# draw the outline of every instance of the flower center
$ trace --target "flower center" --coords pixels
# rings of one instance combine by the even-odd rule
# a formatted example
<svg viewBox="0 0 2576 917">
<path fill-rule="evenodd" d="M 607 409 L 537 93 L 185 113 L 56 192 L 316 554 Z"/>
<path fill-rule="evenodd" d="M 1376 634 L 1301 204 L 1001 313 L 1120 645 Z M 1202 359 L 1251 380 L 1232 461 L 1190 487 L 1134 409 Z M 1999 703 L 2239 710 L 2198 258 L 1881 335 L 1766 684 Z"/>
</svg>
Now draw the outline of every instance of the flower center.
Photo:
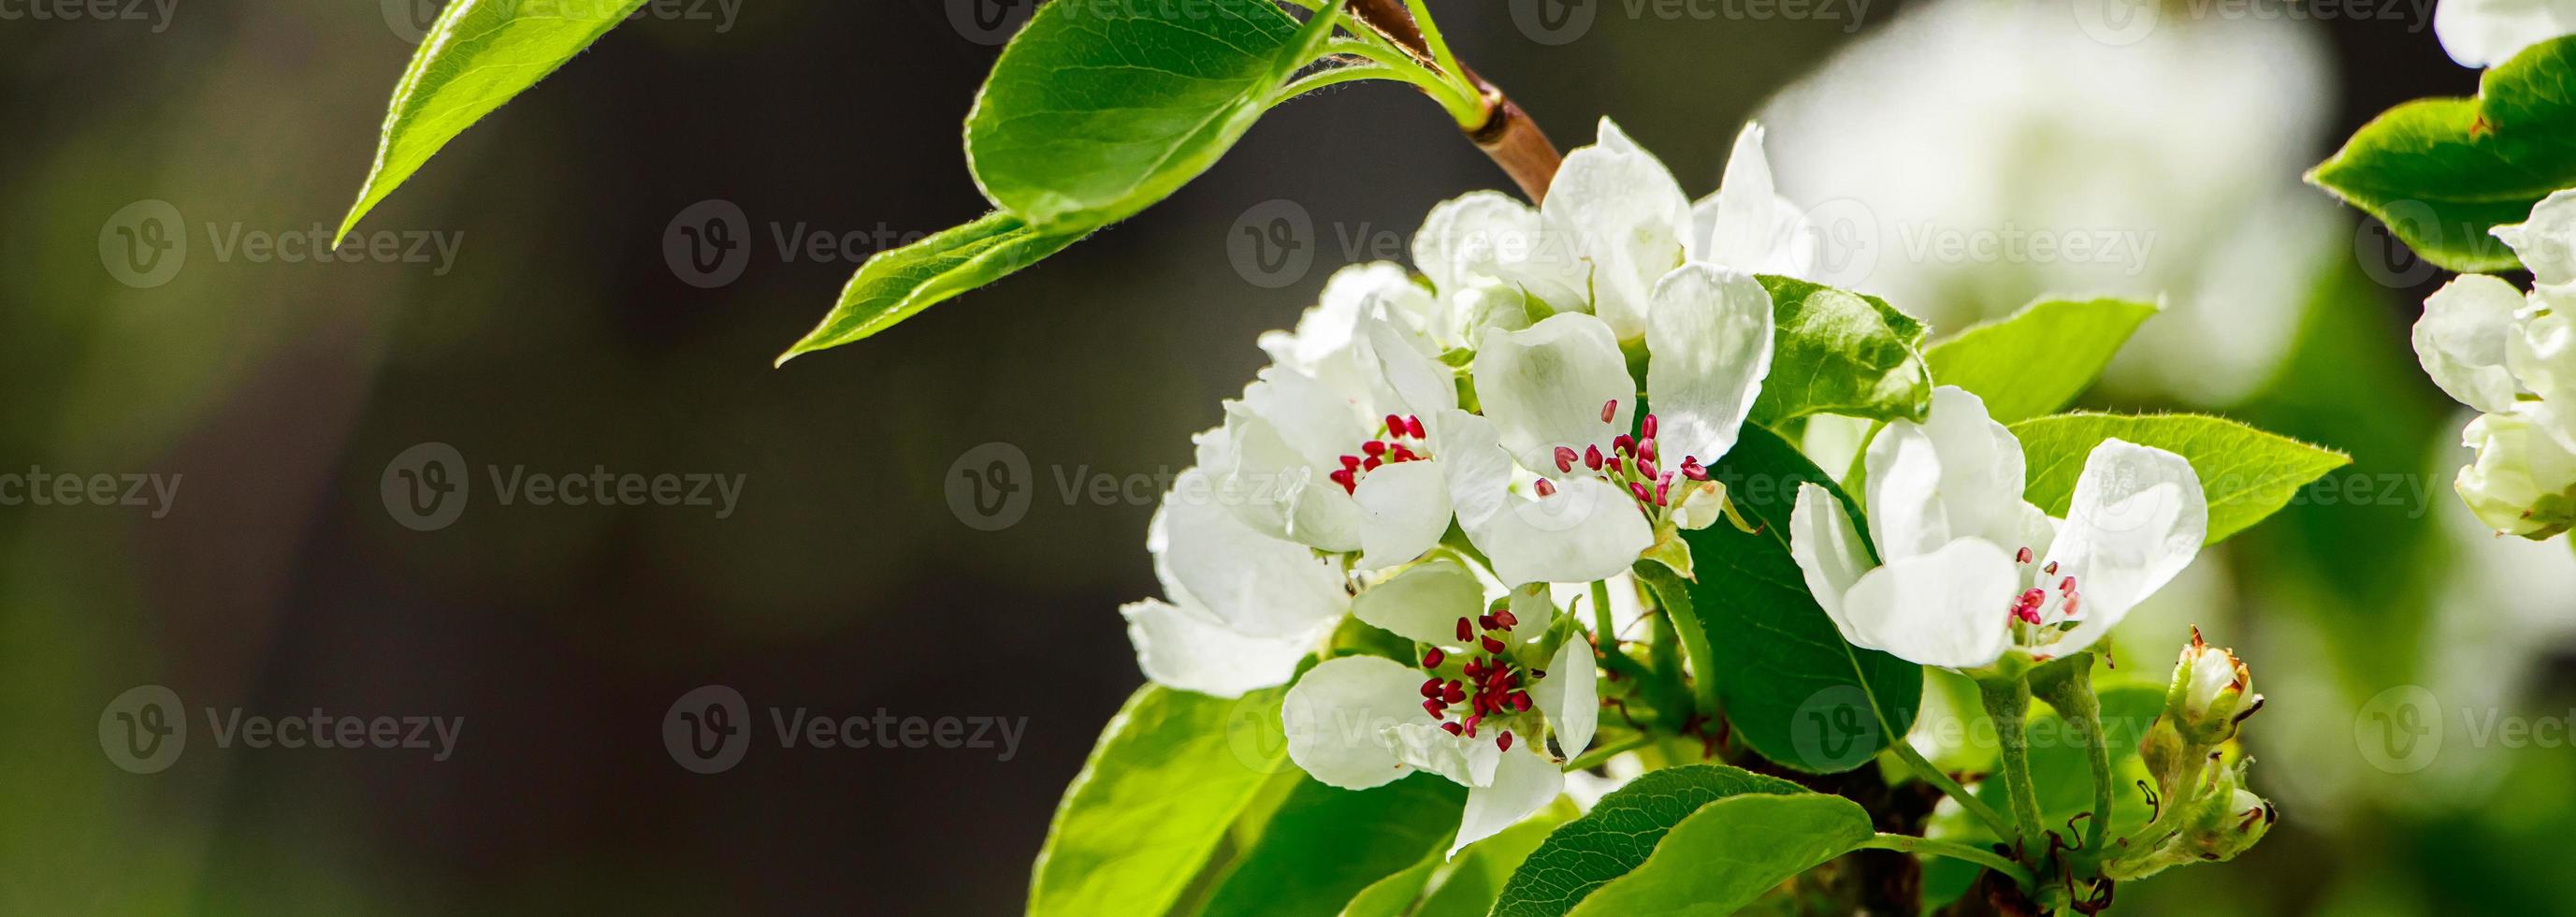
<svg viewBox="0 0 2576 917">
<path fill-rule="evenodd" d="M 1456 622 L 1458 640 L 1483 652 L 1469 654 L 1457 678 L 1445 677 L 1442 668 L 1449 655 L 1436 647 L 1423 656 L 1422 666 L 1430 677 L 1420 686 L 1425 711 L 1449 734 L 1475 738 L 1484 719 L 1506 717 L 1532 710 L 1535 702 L 1524 686 L 1524 678 L 1544 678 L 1544 671 L 1523 669 L 1506 653 L 1509 631 L 1519 622 L 1508 609 L 1498 608 L 1472 619 L 1461 617 Z M 1449 706 L 1466 704 L 1469 712 L 1459 721 L 1446 720 Z M 1499 749 L 1508 751 L 1514 738 L 1508 728 L 1495 737 Z"/>
<path fill-rule="evenodd" d="M 2055 635 L 2075 628 L 2082 601 L 2075 576 L 2060 576 L 2057 561 L 2050 561 L 2029 575 L 2036 584 L 2016 595 L 2007 608 L 2019 643 L 2033 645 L 2041 641 L 2035 638 L 2045 637 L 2053 640 Z M 2018 550 L 2015 559 L 2017 567 L 2027 567 L 2034 562 L 2034 551 L 2025 545 Z"/>
<path fill-rule="evenodd" d="M 1650 413 L 1643 418 L 1636 437 L 1622 433 L 1612 439 L 1606 454 L 1597 443 L 1578 453 L 1569 446 L 1558 446 L 1554 453 L 1555 463 L 1561 474 L 1574 474 L 1577 465 L 1626 492 L 1651 520 L 1672 506 L 1674 480 L 1708 481 L 1711 475 L 1695 456 L 1685 456 L 1677 468 L 1668 470 L 1659 466 L 1658 417 Z M 1553 496 L 1556 488 L 1553 482 L 1541 477 L 1533 486 L 1541 497 Z M 1613 420 L 1619 402 L 1614 398 L 1604 403 L 1601 414 L 1604 423 Z"/>
<path fill-rule="evenodd" d="M 1362 442 L 1359 453 L 1340 456 L 1340 467 L 1329 475 L 1331 480 L 1345 489 L 1346 493 L 1354 493 L 1363 475 L 1384 465 L 1430 458 L 1426 430 L 1418 416 L 1400 416 L 1391 414 L 1384 417 L 1381 437 Z"/>
</svg>

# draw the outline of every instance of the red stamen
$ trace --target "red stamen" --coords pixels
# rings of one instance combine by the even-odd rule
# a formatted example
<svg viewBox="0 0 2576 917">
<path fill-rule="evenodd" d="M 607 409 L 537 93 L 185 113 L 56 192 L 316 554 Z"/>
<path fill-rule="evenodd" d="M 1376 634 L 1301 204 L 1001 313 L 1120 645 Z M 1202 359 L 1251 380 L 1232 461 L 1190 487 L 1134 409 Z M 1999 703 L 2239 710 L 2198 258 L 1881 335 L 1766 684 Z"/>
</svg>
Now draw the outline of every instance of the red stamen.
<svg viewBox="0 0 2576 917">
<path fill-rule="evenodd" d="M 1693 457 L 1686 457 L 1681 468 L 1683 476 L 1695 481 L 1706 481 L 1710 479 L 1710 472 Z"/>
<path fill-rule="evenodd" d="M 1492 616 L 1503 628 L 1517 627 L 1517 619 L 1508 609 L 1495 611 Z"/>
<path fill-rule="evenodd" d="M 1355 493 L 1356 482 L 1354 469 L 1344 468 L 1334 471 L 1328 475 L 1329 479 L 1342 487 L 1348 492 Z"/>
<path fill-rule="evenodd" d="M 1384 424 L 1391 435 L 1402 435 L 1407 432 L 1407 428 L 1402 417 L 1394 414 L 1384 416 Z"/>
<path fill-rule="evenodd" d="M 1388 444 L 1378 440 L 1370 440 L 1362 444 L 1362 452 L 1366 455 L 1372 457 L 1383 455 L 1388 450 Z"/>
<path fill-rule="evenodd" d="M 1614 420 L 1618 403 L 1618 399 L 1609 399 L 1603 406 L 1601 413 L 1601 422 L 1608 423 Z"/>
<path fill-rule="evenodd" d="M 1407 416 L 1406 421 L 1406 434 L 1420 440 L 1428 437 L 1423 423 L 1418 416 Z"/>
<path fill-rule="evenodd" d="M 1642 503 L 1653 503 L 1652 496 L 1641 482 L 1630 482 L 1629 487 L 1632 496 Z"/>
<path fill-rule="evenodd" d="M 1489 631 L 1497 628 L 1496 620 L 1491 614 L 1477 616 L 1477 620 L 1480 629 Z"/>
<path fill-rule="evenodd" d="M 1605 460 L 1596 444 L 1595 446 L 1587 446 L 1584 456 L 1584 462 L 1587 468 L 1598 472 L 1603 466 Z"/>
<path fill-rule="evenodd" d="M 1639 471 L 1642 476 L 1651 479 L 1662 477 L 1660 470 L 1652 460 L 1640 456 L 1637 465 Z"/>
<path fill-rule="evenodd" d="M 1443 722 L 1440 727 L 1454 736 L 1461 735 L 1464 730 L 1460 724 L 1455 722 Z"/>
<path fill-rule="evenodd" d="M 1426 712 L 1436 720 L 1444 718 L 1445 709 L 1439 700 L 1425 700 L 1422 705 Z"/>
<path fill-rule="evenodd" d="M 1546 497 L 1553 496 L 1556 492 L 1556 487 L 1552 482 L 1543 478 L 1535 480 L 1534 489 L 1540 497 Z"/>
<path fill-rule="evenodd" d="M 1428 650 L 1424 657 L 1423 662 L 1424 668 L 1436 668 L 1446 659 L 1445 651 L 1435 647 Z"/>
<path fill-rule="evenodd" d="M 1561 473 L 1570 473 L 1574 463 L 1580 459 L 1579 455 L 1569 447 L 1561 445 L 1555 448 L 1554 455 L 1557 466 Z"/>
<path fill-rule="evenodd" d="M 1468 618 L 1462 616 L 1456 620 L 1456 638 L 1462 642 L 1472 639 L 1474 635 Z"/>
<path fill-rule="evenodd" d="M 1435 677 L 1428 680 L 1420 687 L 1419 692 L 1425 699 L 1436 699 L 1441 695 L 1442 683 L 1441 679 Z"/>
<path fill-rule="evenodd" d="M 1505 645 L 1499 640 L 1490 636 L 1481 638 L 1481 644 L 1487 652 L 1499 654 L 1504 651 Z"/>
<path fill-rule="evenodd" d="M 1643 438 L 1650 440 L 1658 436 L 1658 420 L 1657 415 L 1650 413 L 1642 420 L 1641 431 Z"/>
<path fill-rule="evenodd" d="M 1440 700 L 1445 703 L 1452 704 L 1463 702 L 1466 698 L 1463 686 L 1458 682 L 1454 680 L 1443 686 Z"/>
<path fill-rule="evenodd" d="M 1512 745 L 1513 739 L 1512 733 L 1505 731 L 1498 736 L 1497 743 L 1499 749 L 1503 751 L 1508 751 Z"/>
<path fill-rule="evenodd" d="M 2018 549 L 2016 556 L 2016 564 L 2027 564 L 2033 561 L 2034 554 L 2030 547 L 2024 546 Z"/>
<path fill-rule="evenodd" d="M 2064 577 L 2058 587 L 2060 592 L 2072 592 L 2077 584 L 2074 576 Z"/>
</svg>

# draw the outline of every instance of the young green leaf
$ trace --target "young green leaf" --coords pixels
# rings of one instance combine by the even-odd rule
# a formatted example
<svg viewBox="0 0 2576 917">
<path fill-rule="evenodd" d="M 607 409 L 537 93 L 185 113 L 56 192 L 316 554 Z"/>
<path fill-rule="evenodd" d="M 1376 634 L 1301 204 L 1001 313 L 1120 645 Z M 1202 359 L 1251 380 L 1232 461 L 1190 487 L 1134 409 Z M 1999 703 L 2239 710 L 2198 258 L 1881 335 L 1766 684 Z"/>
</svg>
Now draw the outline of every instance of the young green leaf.
<svg viewBox="0 0 2576 917">
<path fill-rule="evenodd" d="M 1087 915 L 1103 913 L 1161 913 L 1179 898 L 1275 772 L 1286 766 L 1284 745 L 1275 738 L 1283 689 L 1270 689 L 1231 701 L 1149 685 L 1136 693 L 1106 727 L 1100 741 L 1061 802 L 1033 870 L 1029 915 Z"/>
<path fill-rule="evenodd" d="M 1736 447 L 1712 470 L 1740 511 L 1760 529 L 1750 535 L 1727 523 L 1685 533 L 1698 575 L 1689 592 L 1714 652 L 1717 688 L 1736 736 L 1768 759 L 1805 772 L 1844 772 L 1866 763 L 1911 726 L 1921 699 L 1921 667 L 1888 654 L 1851 646 L 1809 593 L 1788 545 L 1789 521 L 1799 483 L 1812 481 L 1842 497 L 1840 488 L 1789 444 L 1768 430 L 1748 423 Z"/>
<path fill-rule="evenodd" d="M 1764 276 L 1758 278 L 1774 299 L 1776 334 L 1772 370 L 1752 411 L 1754 421 L 1769 426 L 1818 412 L 1875 419 L 1920 418 L 1929 406 L 1931 379 L 1918 349 L 1925 335 L 1923 324 L 1881 300 L 1786 277 Z"/>
<path fill-rule="evenodd" d="M 646 0 L 603 0 L 595 3 L 534 4 L 509 0 L 451 0 L 425 37 L 395 89 L 380 135 L 378 152 L 357 200 L 344 219 L 338 234 L 344 237 L 365 214 L 463 130 L 541 80 L 632 14 Z"/>
<path fill-rule="evenodd" d="M 1314 15 L 1302 24 L 1269 0 L 1204 0 L 1187 4 L 1067 2 L 1042 5 L 1000 56 L 967 121 L 966 147 L 975 178 L 995 205 L 1035 226 L 1055 231 L 1108 225 L 1156 203 L 1207 169 L 1255 123 L 1290 76 L 1317 57 L 1338 15 Z"/>
<path fill-rule="evenodd" d="M 1752 795 L 1809 795 L 1809 791 L 1793 783 L 1721 765 L 1687 765 L 1648 772 L 1601 799 L 1591 812 L 1557 829 L 1527 857 L 1505 886 L 1492 912 L 1495 917 L 1558 917 L 1567 913 L 1589 895 L 1647 862 L 1669 831 L 1706 805 L 1722 799 Z"/>
<path fill-rule="evenodd" d="M 1994 420 L 2007 424 L 2061 410 L 2092 384 L 2136 329 L 2160 310 L 2152 303 L 2115 299 L 2050 300 L 2033 303 L 2008 318 L 1970 328 L 1926 350 L 1925 357 L 1936 385 L 1955 385 L 1981 396 Z"/>
<path fill-rule="evenodd" d="M 1861 845 L 1876 834 L 1868 811 L 1839 795 L 1809 794 L 1740 796 L 1711 802 L 1671 829 L 1646 862 L 1591 894 L 1571 913 L 1577 917 L 1614 917 L 1637 914 L 1688 915 L 1729 915 L 1780 883 Z"/>
<path fill-rule="evenodd" d="M 1342 790 L 1304 777 L 1274 813 L 1257 842 L 1233 864 L 1200 913 L 1203 917 L 1306 914 L 1332 917 L 1349 898 L 1378 881 L 1409 867 L 1430 852 L 1444 852 L 1458 823 L 1467 790 L 1439 775 L 1418 773 L 1394 783 L 1364 791 Z"/>
<path fill-rule="evenodd" d="M 2398 105 L 2362 127 L 2340 151 L 2310 172 L 2307 180 L 2379 218 L 2421 256 L 2448 270 L 2490 273 L 2520 267 L 2515 255 L 2488 232 L 2495 225 L 2523 222 L 2539 199 L 2576 184 L 2576 35 L 2535 45 L 2483 74 L 2478 97 L 2421 99 Z"/>
<path fill-rule="evenodd" d="M 837 303 L 816 328 L 776 360 L 781 365 L 802 354 L 856 342 L 878 333 L 939 302 L 994 281 L 1056 253 L 1089 233 L 1089 228 L 1039 232 L 1006 213 L 994 212 L 967 224 L 925 238 L 911 245 L 878 253 L 865 262 L 844 289 Z"/>
<path fill-rule="evenodd" d="M 2172 452 L 2190 461 L 2208 499 L 2208 543 L 2217 543 L 2279 511 L 2304 486 L 2351 461 L 2344 454 L 2215 417 L 2182 414 L 2136 416 L 2078 413 L 2038 418 L 2010 425 L 2024 447 L 2027 471 L 2025 498 L 2055 516 L 2064 516 L 2070 508 L 2074 487 L 2094 446 L 2111 437 Z"/>
</svg>

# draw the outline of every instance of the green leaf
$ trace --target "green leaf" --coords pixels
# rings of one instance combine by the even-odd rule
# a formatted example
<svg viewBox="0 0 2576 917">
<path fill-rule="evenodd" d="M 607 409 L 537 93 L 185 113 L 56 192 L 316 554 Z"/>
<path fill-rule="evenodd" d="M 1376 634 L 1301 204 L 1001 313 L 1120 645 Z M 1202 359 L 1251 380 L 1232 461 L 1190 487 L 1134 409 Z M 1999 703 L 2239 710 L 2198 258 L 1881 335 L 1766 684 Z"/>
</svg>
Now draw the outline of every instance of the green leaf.
<svg viewBox="0 0 2576 917">
<path fill-rule="evenodd" d="M 1420 861 L 1427 853 L 1444 853 L 1458 825 L 1467 790 L 1443 777 L 1419 772 L 1404 779 L 1366 791 L 1349 791 L 1303 778 L 1274 813 L 1256 844 L 1234 863 L 1200 914 L 1204 917 L 1310 914 L 1329 917 L 1361 890 Z"/>
<path fill-rule="evenodd" d="M 1235 821 L 1285 763 L 1284 745 L 1275 735 L 1283 689 L 1272 689 L 1229 701 L 1150 685 L 1138 691 L 1104 729 L 1101 740 L 1063 798 L 1033 869 L 1029 915 L 1087 915 L 1103 913 L 1161 913 L 1175 903 L 1221 844 Z"/>
<path fill-rule="evenodd" d="M 2538 44 L 2483 74 L 2478 97 L 2421 99 L 2398 105 L 2362 127 L 2339 152 L 2311 171 L 2306 179 L 2379 218 L 2420 255 L 2445 269 L 2462 272 L 2501 271 L 2520 267 L 2513 253 L 2488 232 L 2495 225 L 2523 222 L 2539 199 L 2576 184 L 2576 35 Z"/>
<path fill-rule="evenodd" d="M 1698 578 L 1689 590 L 1715 655 L 1717 687 L 1735 734 L 1768 759 L 1804 772 L 1841 772 L 1863 765 L 1911 726 L 1922 695 L 1922 667 L 1881 652 L 1852 647 L 1812 597 L 1789 550 L 1789 521 L 1799 483 L 1823 485 L 1851 508 L 1840 488 L 1789 444 L 1768 430 L 1748 423 L 1736 447 L 1712 470 L 1740 511 L 1761 530 L 1750 535 L 1730 525 L 1716 525 L 1682 536 L 1691 546 Z"/>
<path fill-rule="evenodd" d="M 1089 228 L 1041 233 L 1006 213 L 994 212 L 967 224 L 925 238 L 914 244 L 872 255 L 845 287 L 837 304 L 811 332 L 776 360 L 781 365 L 803 354 L 856 342 L 878 333 L 939 302 L 994 281 L 1056 253 L 1089 233 Z"/>
<path fill-rule="evenodd" d="M 1204 172 L 1258 120 L 1290 75 L 1317 57 L 1337 17 L 1320 14 L 1301 24 L 1269 0 L 1202 0 L 1187 4 L 1057 3 L 1042 5 L 1000 56 L 967 121 L 966 146 L 976 180 L 994 204 L 1036 226 L 1052 230 L 1103 226 L 1139 212 Z"/>
<path fill-rule="evenodd" d="M 1523 862 L 1506 885 L 1492 913 L 1497 917 L 1553 917 L 1567 913 L 1588 895 L 1646 863 L 1666 833 L 1706 805 L 1722 799 L 1750 795 L 1805 795 L 1810 792 L 1791 782 L 1721 765 L 1687 765 L 1648 772 L 1620 789 L 1604 796 L 1591 812 L 1555 830 Z"/>
<path fill-rule="evenodd" d="M 2068 513 L 2075 485 L 2092 450 L 2105 439 L 2115 438 L 2176 453 L 2191 462 L 2209 503 L 2208 543 L 2215 544 L 2279 511 L 2304 486 L 2351 461 L 2343 453 L 2289 439 L 2221 418 L 2184 414 L 2136 416 L 2080 413 L 2038 418 L 2010 426 L 2023 445 L 2027 468 L 2026 499 L 2061 519 Z"/>
<path fill-rule="evenodd" d="M 1555 828 L 1581 815 L 1568 798 L 1561 797 L 1529 818 L 1465 848 L 1453 859 L 1446 857 L 1445 845 L 1433 850 L 1411 868 L 1373 884 L 1344 907 L 1340 917 L 1482 917 L 1488 913 L 1509 877 Z"/>
<path fill-rule="evenodd" d="M 1958 386 L 1982 398 L 1994 420 L 2007 424 L 2061 410 L 2089 388 L 2136 329 L 2160 310 L 2154 303 L 2096 298 L 2092 300 L 2050 300 L 2033 303 L 2008 318 L 1970 328 L 1928 349 L 1925 354 L 1935 384 Z"/>
<path fill-rule="evenodd" d="M 1740 796 L 1709 803 L 1671 830 L 1645 863 L 1590 895 L 1572 912 L 1577 917 L 1621 917 L 1634 914 L 1727 916 L 1790 878 L 1859 846 L 1876 834 L 1869 814 L 1857 804 L 1836 795 L 1810 794 Z"/>
<path fill-rule="evenodd" d="M 510 0 L 451 0 L 422 42 L 393 93 L 373 165 L 358 198 L 338 231 L 342 238 L 378 203 L 463 130 L 543 79 L 633 13 L 645 0 L 603 0 L 593 3 L 535 4 Z"/>
<path fill-rule="evenodd" d="M 1790 278 L 1766 275 L 1758 278 L 1774 299 L 1776 333 L 1773 366 L 1750 416 L 1767 427 L 1817 412 L 1875 419 L 1921 418 L 1929 405 L 1931 382 L 1919 349 L 1927 332 L 1921 322 L 1878 299 Z"/>
</svg>

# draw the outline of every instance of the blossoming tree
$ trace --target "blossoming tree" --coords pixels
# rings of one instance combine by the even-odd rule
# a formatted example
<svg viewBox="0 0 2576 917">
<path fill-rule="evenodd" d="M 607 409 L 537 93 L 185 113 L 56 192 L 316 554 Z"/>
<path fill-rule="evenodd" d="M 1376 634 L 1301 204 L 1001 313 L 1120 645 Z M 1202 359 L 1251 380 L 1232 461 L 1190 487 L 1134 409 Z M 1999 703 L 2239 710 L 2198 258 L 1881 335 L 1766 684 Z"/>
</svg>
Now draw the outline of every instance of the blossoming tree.
<svg viewBox="0 0 2576 917">
<path fill-rule="evenodd" d="M 863 340 L 932 305 L 1015 272 L 1153 204 L 1205 170 L 1269 108 L 1321 87 L 1370 79 L 1415 86 L 1497 163 L 1522 196 L 1471 190 L 1427 214 L 1406 264 L 1356 264 L 1334 275 L 1305 316 L 1256 342 L 1271 361 L 1196 439 L 1195 467 L 1176 477 L 1144 537 L 1163 594 L 1121 608 L 1146 684 L 1115 717 L 1065 796 L 1032 873 L 1031 914 L 1568 914 L 1916 911 L 1935 860 L 1965 870 L 1940 899 L 1965 912 L 2102 911 L 2120 884 L 2249 849 L 2277 816 L 2252 788 L 2236 731 L 2262 705 L 2246 665 L 2193 635 L 2165 689 L 2095 689 L 2103 636 L 2212 544 L 2261 521 L 2343 457 L 2213 416 L 2066 413 L 2155 305 L 2106 299 L 2048 301 L 1939 340 L 1897 304 L 1816 282 L 1819 238 L 1776 189 L 1759 126 L 1742 126 L 1719 187 L 1695 201 L 1657 158 L 1606 119 L 1589 144 L 1562 156 L 1526 114 L 1457 58 L 1421 0 L 1207 0 L 1185 4 L 1062 0 L 1041 8 L 1003 53 L 967 121 L 966 149 L 992 214 L 868 261 L 792 357 Z M 353 224 L 448 140 L 602 35 L 642 0 L 533 12 L 505 0 L 452 2 L 399 86 Z M 1973 681 L 1993 728 L 1990 766 L 1953 772 L 1943 736 L 1914 733 L 1929 668 Z M 2464 391 L 2497 398 L 2494 289 L 2480 289 L 2438 338 Z M 1828 468 L 1794 444 L 1823 416 L 1867 424 L 1866 448 Z M 2033 742 L 2043 720 L 2068 742 Z"/>
</svg>

